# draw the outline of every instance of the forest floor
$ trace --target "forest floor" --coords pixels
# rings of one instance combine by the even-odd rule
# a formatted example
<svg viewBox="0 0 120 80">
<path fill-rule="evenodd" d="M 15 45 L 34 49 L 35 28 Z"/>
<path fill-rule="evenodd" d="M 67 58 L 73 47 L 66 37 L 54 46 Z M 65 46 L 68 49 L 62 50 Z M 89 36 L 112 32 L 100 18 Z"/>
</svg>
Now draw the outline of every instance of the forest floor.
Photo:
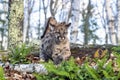
<svg viewBox="0 0 120 80">
<path fill-rule="evenodd" d="M 72 53 L 71 57 L 72 55 L 75 59 L 75 62 L 79 65 L 85 64 L 84 63 L 84 59 L 85 61 L 86 57 L 88 57 L 88 56 L 92 58 L 99 58 L 100 59 L 106 55 L 109 57 L 107 58 L 110 58 L 110 54 L 112 51 L 111 50 L 112 46 L 105 46 L 97 45 L 99 46 L 95 46 L 81 47 L 75 47 L 71 48 L 71 53 Z M 33 73 L 26 72 L 20 73 L 22 72 L 15 71 L 10 69 L 9 66 L 10 65 L 8 65 L 4 67 L 5 77 L 6 75 L 7 80 L 37 80 L 35 76 L 33 75 L 31 74 Z M 39 55 L 38 56 L 31 54 L 26 57 L 30 62 L 34 63 L 38 63 L 39 61 L 38 57 Z"/>
</svg>

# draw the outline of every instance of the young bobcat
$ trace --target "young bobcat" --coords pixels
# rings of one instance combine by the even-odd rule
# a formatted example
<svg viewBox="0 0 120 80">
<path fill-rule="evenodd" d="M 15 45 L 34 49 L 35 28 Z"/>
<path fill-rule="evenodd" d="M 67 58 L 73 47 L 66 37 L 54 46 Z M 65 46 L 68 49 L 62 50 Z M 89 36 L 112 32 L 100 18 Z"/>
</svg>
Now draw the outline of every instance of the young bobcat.
<svg viewBox="0 0 120 80">
<path fill-rule="evenodd" d="M 44 36 L 42 40 L 41 51 L 40 58 L 46 61 L 50 60 L 48 59 L 54 60 L 52 61 L 56 64 L 62 63 L 60 62 L 69 58 L 67 57 L 70 57 L 71 53 L 70 50 L 70 46 L 69 41 L 67 37 L 68 31 L 67 32 L 69 25 L 70 27 L 71 23 L 67 24 L 64 22 L 62 23 L 58 23 L 54 25 L 51 24 L 50 28 L 51 30 L 51 32 L 50 32 Z"/>
<path fill-rule="evenodd" d="M 57 22 L 55 18 L 53 17 L 49 17 L 51 18 L 48 18 L 45 28 L 45 30 L 42 36 L 41 35 L 41 40 L 49 31 L 50 33 L 50 26 L 49 28 L 50 24 L 53 25 L 57 24 Z"/>
</svg>

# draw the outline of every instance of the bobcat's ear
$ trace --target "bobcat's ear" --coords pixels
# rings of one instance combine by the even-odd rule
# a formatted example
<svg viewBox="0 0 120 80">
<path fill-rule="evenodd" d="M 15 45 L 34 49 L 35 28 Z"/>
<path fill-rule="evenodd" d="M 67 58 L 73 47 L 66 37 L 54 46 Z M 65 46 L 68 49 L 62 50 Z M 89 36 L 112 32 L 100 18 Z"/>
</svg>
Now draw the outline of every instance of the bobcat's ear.
<svg viewBox="0 0 120 80">
<path fill-rule="evenodd" d="M 49 20 L 49 24 L 53 25 L 57 24 L 57 22 L 55 18 L 54 17 L 50 17 Z"/>
<path fill-rule="evenodd" d="M 71 24 L 72 23 L 67 23 L 69 24 L 66 24 L 67 29 Z"/>
</svg>

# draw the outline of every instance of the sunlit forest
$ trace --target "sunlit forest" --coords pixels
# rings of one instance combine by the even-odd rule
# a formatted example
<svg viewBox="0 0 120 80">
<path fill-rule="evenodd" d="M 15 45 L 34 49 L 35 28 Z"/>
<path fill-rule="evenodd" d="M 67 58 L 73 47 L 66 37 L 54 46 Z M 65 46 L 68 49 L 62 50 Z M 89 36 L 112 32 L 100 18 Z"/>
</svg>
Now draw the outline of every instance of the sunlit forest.
<svg viewBox="0 0 120 80">
<path fill-rule="evenodd" d="M 120 0 L 0 0 L 0 80 L 120 80 Z M 54 32 L 62 28 L 64 28 L 64 32 Z M 55 40 L 60 39 L 59 43 Z M 66 39 L 66 43 L 62 40 Z M 61 35 L 59 36 L 56 38 L 57 35 Z"/>
</svg>

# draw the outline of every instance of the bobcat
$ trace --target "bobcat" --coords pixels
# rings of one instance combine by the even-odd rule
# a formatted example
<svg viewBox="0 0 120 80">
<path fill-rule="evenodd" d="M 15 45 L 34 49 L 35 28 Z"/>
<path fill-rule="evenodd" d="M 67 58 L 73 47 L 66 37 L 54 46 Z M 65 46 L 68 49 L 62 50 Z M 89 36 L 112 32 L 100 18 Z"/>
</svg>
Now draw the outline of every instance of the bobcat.
<svg viewBox="0 0 120 80">
<path fill-rule="evenodd" d="M 50 32 L 45 35 L 42 39 L 41 51 L 40 58 L 46 61 L 48 61 L 50 59 L 55 63 L 53 64 L 58 64 L 60 63 L 64 60 L 68 59 L 68 56 L 69 58 L 71 54 L 70 50 L 70 46 L 69 41 L 67 37 L 68 31 L 67 32 L 69 25 L 70 27 L 71 23 L 67 24 L 64 22 L 60 23 L 54 24 L 50 24 L 50 26 L 49 26 L 51 30 Z"/>
<path fill-rule="evenodd" d="M 53 17 L 49 17 L 51 18 L 48 18 L 46 25 L 45 30 L 42 36 L 41 35 L 41 40 L 49 31 L 50 33 L 50 26 L 49 28 L 50 24 L 54 25 L 58 23 L 57 22 L 55 18 Z"/>
</svg>

